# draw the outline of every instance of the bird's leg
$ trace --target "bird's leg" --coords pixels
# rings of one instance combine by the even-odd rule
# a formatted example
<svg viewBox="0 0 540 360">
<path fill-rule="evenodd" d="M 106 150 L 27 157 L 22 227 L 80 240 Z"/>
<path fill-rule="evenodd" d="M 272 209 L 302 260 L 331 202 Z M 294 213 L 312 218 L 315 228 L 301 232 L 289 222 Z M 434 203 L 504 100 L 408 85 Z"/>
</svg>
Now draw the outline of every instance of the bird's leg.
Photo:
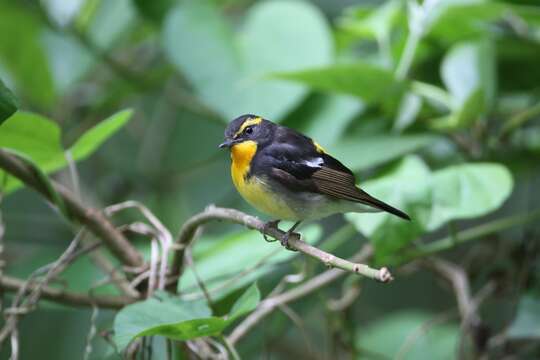
<svg viewBox="0 0 540 360">
<path fill-rule="evenodd" d="M 270 242 L 276 241 L 276 239 L 272 240 L 267 237 L 266 232 L 270 229 L 279 229 L 278 226 L 278 225 L 281 220 L 275 220 L 273 221 L 269 221 L 264 224 L 263 233 L 263 237 L 265 241 Z"/>
<path fill-rule="evenodd" d="M 301 222 L 302 221 L 296 221 L 293 226 L 286 232 L 281 240 L 281 245 L 285 247 L 286 249 L 291 250 L 295 250 L 291 248 L 290 247 L 288 243 L 288 242 L 291 235 L 294 234 L 294 230 L 298 227 Z"/>
</svg>

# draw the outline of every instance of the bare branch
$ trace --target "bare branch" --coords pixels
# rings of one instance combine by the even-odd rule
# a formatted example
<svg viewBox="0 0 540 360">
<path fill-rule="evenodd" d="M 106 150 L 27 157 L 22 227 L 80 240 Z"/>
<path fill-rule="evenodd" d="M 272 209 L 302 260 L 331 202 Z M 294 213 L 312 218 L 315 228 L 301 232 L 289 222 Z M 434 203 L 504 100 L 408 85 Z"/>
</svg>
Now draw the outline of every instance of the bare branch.
<svg viewBox="0 0 540 360">
<path fill-rule="evenodd" d="M 180 231 L 176 244 L 178 249 L 174 257 L 171 272 L 172 277 L 178 277 L 182 272 L 185 259 L 185 254 L 186 248 L 190 245 L 194 238 L 197 230 L 200 226 L 211 221 L 224 220 L 240 224 L 250 229 L 253 229 L 279 240 L 284 239 L 285 233 L 277 228 L 265 227 L 265 223 L 257 218 L 234 209 L 222 208 L 213 206 L 209 206 L 206 210 L 190 218 L 184 225 Z M 291 236 L 288 241 L 290 249 L 297 250 L 322 262 L 327 266 L 336 268 L 361 275 L 383 282 L 390 282 L 393 278 L 387 268 L 375 269 L 363 264 L 356 263 L 343 259 L 312 246 L 302 240 L 297 236 Z"/>
<path fill-rule="evenodd" d="M 84 225 L 99 238 L 102 239 L 105 244 L 111 251 L 123 264 L 134 267 L 141 266 L 143 262 L 142 258 L 137 250 L 132 245 L 99 210 L 85 207 L 70 191 L 63 186 L 51 180 L 51 184 L 62 199 L 69 213 Z M 0 167 L 23 182 L 29 187 L 37 191 L 50 201 L 52 200 L 52 195 L 30 166 L 26 164 L 15 156 L 0 148 Z"/>
<path fill-rule="evenodd" d="M 360 281 L 357 280 L 353 282 L 349 282 L 345 281 L 344 283 L 342 295 L 340 298 L 334 299 L 330 299 L 326 304 L 328 309 L 335 312 L 340 312 L 344 311 L 351 306 L 360 294 L 362 289 Z"/>
<path fill-rule="evenodd" d="M 421 261 L 424 265 L 433 270 L 446 280 L 452 285 L 456 298 L 461 319 L 461 325 L 462 329 L 469 333 L 472 339 L 476 350 L 481 352 L 484 351 L 486 341 L 484 331 L 484 326 L 478 313 L 478 309 L 481 304 L 495 289 L 494 282 L 489 282 L 473 297 L 471 294 L 471 289 L 468 276 L 464 269 L 458 265 L 452 263 L 443 259 L 431 257 Z M 461 358 L 463 356 L 463 342 L 461 342 L 460 349 Z"/>
<path fill-rule="evenodd" d="M 98 295 L 92 296 L 85 294 L 71 292 L 61 289 L 48 286 L 43 286 L 41 292 L 41 298 L 55 302 L 71 306 L 85 307 L 89 307 L 93 304 L 101 308 L 119 309 L 136 301 L 136 299 L 125 296 L 120 296 Z M 25 280 L 15 278 L 8 276 L 4 276 L 0 278 L 0 288 L 9 291 L 15 292 L 20 290 L 25 284 Z M 30 283 L 28 286 L 28 290 L 32 290 L 38 285 L 34 283 Z"/>
<path fill-rule="evenodd" d="M 245 335 L 258 323 L 281 305 L 290 303 L 299 299 L 329 284 L 343 276 L 347 273 L 339 269 L 330 269 L 312 278 L 306 282 L 281 294 L 270 297 L 262 301 L 252 313 L 238 325 L 228 337 L 229 341 L 234 344 Z M 352 262 L 360 262 L 365 261 L 371 256 L 373 251 L 371 245 L 367 244 L 356 254 L 349 260 Z"/>
</svg>

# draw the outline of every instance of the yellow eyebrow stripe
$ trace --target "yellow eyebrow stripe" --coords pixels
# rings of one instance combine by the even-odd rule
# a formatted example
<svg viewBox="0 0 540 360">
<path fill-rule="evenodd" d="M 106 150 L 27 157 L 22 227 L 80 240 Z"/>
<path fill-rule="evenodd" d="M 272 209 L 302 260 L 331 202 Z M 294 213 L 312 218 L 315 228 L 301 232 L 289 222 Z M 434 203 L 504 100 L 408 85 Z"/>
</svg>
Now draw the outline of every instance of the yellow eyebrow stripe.
<svg viewBox="0 0 540 360">
<path fill-rule="evenodd" d="M 233 135 L 236 136 L 242 133 L 248 126 L 260 124 L 262 122 L 262 118 L 260 117 L 254 117 L 256 118 L 251 118 L 247 120 L 243 123 L 242 124 L 238 131 Z"/>
</svg>

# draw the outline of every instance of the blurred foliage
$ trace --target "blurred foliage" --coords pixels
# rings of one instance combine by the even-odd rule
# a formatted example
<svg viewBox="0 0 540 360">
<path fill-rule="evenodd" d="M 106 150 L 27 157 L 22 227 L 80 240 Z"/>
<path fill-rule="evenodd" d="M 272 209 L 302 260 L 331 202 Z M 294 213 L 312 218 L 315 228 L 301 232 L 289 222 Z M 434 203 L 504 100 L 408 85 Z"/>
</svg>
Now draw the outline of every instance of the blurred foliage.
<svg viewBox="0 0 540 360">
<path fill-rule="evenodd" d="M 375 196 L 408 212 L 414 220 L 409 224 L 385 214 L 351 214 L 332 217 L 302 231 L 308 239 L 344 258 L 357 251 L 363 240 L 374 244 L 376 264 L 402 264 L 408 249 L 422 250 L 429 243 L 458 236 L 464 228 L 490 226 L 491 220 L 534 212 L 540 197 L 540 101 L 540 7 L 535 0 L 483 0 L 367 1 L 235 0 L 32 0 L 18 1 L 0 0 L 0 146 L 23 156 L 36 170 L 80 191 L 83 202 L 100 207 L 133 198 L 145 204 L 175 233 L 187 218 L 212 203 L 254 212 L 234 191 L 228 176 L 229 156 L 217 149 L 227 122 L 243 113 L 254 113 L 305 132 L 357 173 L 360 185 Z M 397 273 L 397 282 L 384 286 L 362 282 L 362 294 L 344 311 L 330 311 L 327 300 L 341 296 L 351 282 L 336 283 L 291 305 L 303 323 L 293 328 L 290 319 L 276 312 L 237 346 L 242 357 L 253 358 L 264 352 L 273 358 L 458 358 L 463 350 L 469 359 L 482 351 L 490 357 L 539 358 L 540 248 L 538 219 L 531 215 L 521 227 L 499 227 L 441 255 L 465 268 L 475 293 L 490 281 L 496 284 L 495 294 L 487 298 L 479 312 L 491 338 L 483 344 L 467 344 L 458 320 L 453 292 L 424 271 Z M 114 329 L 121 348 L 143 332 L 185 339 L 205 334 L 218 334 L 255 306 L 287 274 L 297 271 L 309 278 L 323 269 L 319 264 L 263 241 L 258 234 L 223 224 L 208 226 L 192 252 L 198 273 L 216 302 L 206 306 L 192 268 L 179 280 L 183 299 L 163 294 L 123 309 L 113 322 L 110 311 L 101 311 L 96 324 L 100 330 Z M 7 274 L 23 277 L 60 254 L 72 235 L 70 226 L 15 180 L 0 173 L 3 185 L 4 255 Z M 90 312 L 45 305 L 42 315 L 31 315 L 23 320 L 21 358 L 79 359 L 90 324 L 81 324 L 81 313 L 90 319 Z M 69 288 L 81 291 L 97 284 L 104 275 L 85 258 L 61 277 Z M 100 336 L 94 340 L 93 358 L 119 358 Z M 34 336 L 44 320 L 72 330 L 62 338 L 55 331 Z M 139 238 L 133 240 L 148 258 L 149 242 Z M 64 341 L 66 335 L 80 340 L 79 348 Z M 136 220 L 131 214 L 116 217 L 118 223 Z M 257 279 L 259 287 L 245 289 Z"/>
</svg>

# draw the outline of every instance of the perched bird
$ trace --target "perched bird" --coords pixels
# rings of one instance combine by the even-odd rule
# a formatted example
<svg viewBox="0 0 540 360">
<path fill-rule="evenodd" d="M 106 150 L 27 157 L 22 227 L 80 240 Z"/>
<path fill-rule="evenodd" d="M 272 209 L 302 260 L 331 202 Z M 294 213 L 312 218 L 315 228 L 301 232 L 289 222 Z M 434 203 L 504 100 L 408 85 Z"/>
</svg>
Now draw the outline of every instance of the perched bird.
<svg viewBox="0 0 540 360">
<path fill-rule="evenodd" d="M 295 222 L 282 241 L 283 246 L 288 247 L 288 238 L 302 221 L 319 219 L 336 213 L 385 211 L 410 221 L 409 215 L 371 196 L 356 186 L 354 173 L 338 160 L 331 156 L 317 143 L 310 138 L 292 129 L 279 125 L 255 115 L 248 114 L 238 117 L 229 124 L 225 131 L 225 141 L 218 147 L 230 149 L 232 162 L 231 167 L 231 174 L 234 185 L 245 200 L 260 211 L 273 217 L 275 221 L 268 222 L 267 226 L 277 227 L 280 220 L 291 220 Z"/>
</svg>

